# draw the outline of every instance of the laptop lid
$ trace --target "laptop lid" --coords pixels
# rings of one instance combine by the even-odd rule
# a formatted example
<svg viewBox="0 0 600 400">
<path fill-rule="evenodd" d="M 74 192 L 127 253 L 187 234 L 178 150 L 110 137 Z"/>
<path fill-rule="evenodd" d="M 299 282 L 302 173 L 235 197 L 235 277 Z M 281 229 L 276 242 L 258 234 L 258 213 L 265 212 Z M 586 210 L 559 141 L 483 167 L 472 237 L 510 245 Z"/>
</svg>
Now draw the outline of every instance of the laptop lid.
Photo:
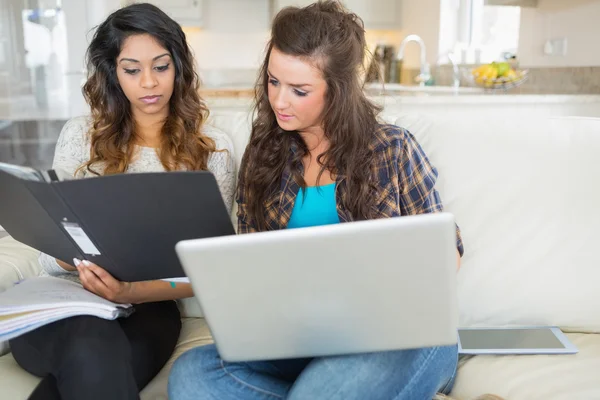
<svg viewBox="0 0 600 400">
<path fill-rule="evenodd" d="M 456 255 L 456 234 L 453 215 L 446 213 L 439 213 L 243 235 L 181 241 L 176 246 L 177 254 L 199 301 L 221 357 L 228 361 L 243 361 L 325 356 L 457 344 Z"/>
</svg>

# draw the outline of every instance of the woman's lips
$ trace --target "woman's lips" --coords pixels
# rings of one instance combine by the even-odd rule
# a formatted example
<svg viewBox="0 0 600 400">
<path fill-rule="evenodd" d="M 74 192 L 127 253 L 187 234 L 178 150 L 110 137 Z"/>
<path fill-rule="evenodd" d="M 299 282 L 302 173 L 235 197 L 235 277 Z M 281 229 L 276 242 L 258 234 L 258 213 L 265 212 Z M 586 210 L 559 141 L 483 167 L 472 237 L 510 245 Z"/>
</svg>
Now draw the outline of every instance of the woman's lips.
<svg viewBox="0 0 600 400">
<path fill-rule="evenodd" d="M 154 96 L 146 96 L 141 98 L 140 100 L 146 104 L 153 104 L 157 102 L 161 96 L 157 95 L 152 95 Z"/>
<path fill-rule="evenodd" d="M 288 121 L 294 118 L 292 115 L 280 114 L 282 113 L 276 112 L 277 118 L 280 120 L 284 121 Z"/>
</svg>

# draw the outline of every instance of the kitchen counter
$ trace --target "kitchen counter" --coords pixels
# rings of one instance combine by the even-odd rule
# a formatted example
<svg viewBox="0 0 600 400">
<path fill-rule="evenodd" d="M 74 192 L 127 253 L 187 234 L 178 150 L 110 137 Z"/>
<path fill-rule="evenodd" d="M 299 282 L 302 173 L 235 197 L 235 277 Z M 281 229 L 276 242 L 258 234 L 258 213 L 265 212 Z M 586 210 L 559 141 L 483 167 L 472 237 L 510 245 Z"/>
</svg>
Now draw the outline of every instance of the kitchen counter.
<svg viewBox="0 0 600 400">
<path fill-rule="evenodd" d="M 231 87 L 202 87 L 199 92 L 202 97 L 206 99 L 215 98 L 254 98 L 254 87 L 238 86 L 233 86 Z"/>
<path fill-rule="evenodd" d="M 508 93 L 456 94 L 440 94 L 418 93 L 411 92 L 409 93 L 389 93 L 385 95 L 377 95 L 368 97 L 383 105 L 400 104 L 509 104 L 540 104 L 575 103 L 579 104 L 600 103 L 600 95 L 596 95 L 592 94 L 588 95 L 552 94 L 512 94 Z"/>
<path fill-rule="evenodd" d="M 549 116 L 559 107 L 568 107 L 557 115 L 566 115 L 576 112 L 572 115 L 596 116 L 600 118 L 600 95 L 564 94 L 538 94 L 480 93 L 468 91 L 462 93 L 453 93 L 446 88 L 442 91 L 421 92 L 416 90 L 395 92 L 396 91 L 367 90 L 368 97 L 378 104 L 393 111 L 400 109 L 408 112 L 416 109 L 423 110 L 449 110 L 464 106 L 475 107 L 502 107 L 506 110 L 513 106 L 547 107 Z M 73 93 L 52 93 L 48 97 L 53 100 L 39 101 L 32 95 L 0 100 L 0 120 L 65 120 L 89 112 L 80 91 L 73 91 Z M 252 109 L 254 92 L 250 86 L 239 86 L 237 87 L 206 87 L 201 89 L 200 93 L 211 109 L 231 109 L 237 111 L 248 111 Z M 578 107 L 585 107 L 584 113 L 577 113 Z"/>
<path fill-rule="evenodd" d="M 388 92 L 384 94 L 367 93 L 369 99 L 384 107 L 417 106 L 449 105 L 454 106 L 466 105 L 470 106 L 475 105 L 479 106 L 492 105 L 500 106 L 523 105 L 560 105 L 569 104 L 573 105 L 584 104 L 597 106 L 600 118 L 600 95 L 560 94 L 521 94 L 499 93 L 480 93 L 476 94 L 470 93 L 461 94 L 443 93 L 399 92 Z M 230 107 L 237 108 L 252 107 L 254 99 L 252 92 L 234 91 L 230 92 L 222 91 L 216 95 L 202 94 L 209 107 L 225 108 Z"/>
<path fill-rule="evenodd" d="M 544 103 L 548 104 L 563 103 L 600 103 L 600 94 L 592 94 L 546 93 L 527 91 L 518 88 L 504 92 L 486 92 L 477 88 L 461 87 L 456 91 L 448 87 L 433 87 L 421 88 L 411 87 L 410 90 L 402 91 L 371 88 L 366 90 L 367 96 L 381 105 L 400 104 L 445 104 L 449 103 L 456 104 L 503 104 Z M 219 87 L 201 88 L 200 93 L 207 102 L 221 106 L 227 104 L 228 99 L 232 99 L 232 104 L 237 105 L 247 100 L 252 101 L 254 97 L 254 88 L 238 86 L 236 87 Z"/>
</svg>

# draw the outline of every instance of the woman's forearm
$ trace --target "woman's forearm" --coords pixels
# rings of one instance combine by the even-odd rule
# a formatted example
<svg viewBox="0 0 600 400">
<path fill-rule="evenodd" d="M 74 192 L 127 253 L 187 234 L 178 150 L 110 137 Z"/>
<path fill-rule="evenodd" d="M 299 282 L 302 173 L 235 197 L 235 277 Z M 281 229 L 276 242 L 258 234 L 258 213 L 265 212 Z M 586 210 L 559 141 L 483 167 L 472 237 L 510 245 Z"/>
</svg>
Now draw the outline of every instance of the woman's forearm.
<svg viewBox="0 0 600 400">
<path fill-rule="evenodd" d="M 133 282 L 131 285 L 129 302 L 135 304 L 160 301 L 181 299 L 193 296 L 193 291 L 191 285 L 187 283 L 173 283 L 160 280 L 153 281 Z"/>
</svg>

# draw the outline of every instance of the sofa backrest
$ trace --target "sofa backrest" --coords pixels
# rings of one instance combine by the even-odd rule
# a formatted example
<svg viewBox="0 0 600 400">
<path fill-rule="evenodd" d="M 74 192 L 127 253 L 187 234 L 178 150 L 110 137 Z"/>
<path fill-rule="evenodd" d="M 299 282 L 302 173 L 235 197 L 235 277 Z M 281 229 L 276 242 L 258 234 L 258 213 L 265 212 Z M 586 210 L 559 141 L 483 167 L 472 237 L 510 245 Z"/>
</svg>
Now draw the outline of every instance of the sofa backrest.
<svg viewBox="0 0 600 400">
<path fill-rule="evenodd" d="M 496 118 L 478 119 L 476 115 L 461 115 L 441 117 L 429 115 L 399 117 L 397 123 L 413 132 L 440 173 L 438 188 L 447 210 L 453 213 L 462 231 L 466 251 L 458 278 L 461 326 L 556 325 L 568 331 L 600 332 L 600 208 L 600 162 L 595 160 L 600 152 L 600 119 L 584 118 L 519 119 L 511 120 L 500 115 Z"/>
<path fill-rule="evenodd" d="M 423 114 L 399 115 L 396 124 L 411 130 L 439 172 L 438 188 L 447 211 L 453 213 L 461 229 L 466 250 L 458 277 L 461 326 L 556 325 L 568 331 L 600 332 L 600 250 L 596 250 L 600 243 L 600 163 L 593 160 L 600 152 L 600 119 L 574 117 L 550 118 L 535 117 L 513 120 L 503 116 L 479 118 L 465 110 L 465 114 L 439 115 Z M 211 124 L 231 135 L 238 169 L 250 132 L 251 114 L 246 112 L 216 111 L 211 114 Z"/>
<path fill-rule="evenodd" d="M 236 162 L 236 166 L 238 170 L 243 154 L 248 142 L 251 130 L 252 118 L 252 113 L 249 111 L 223 109 L 224 110 L 212 110 L 207 123 L 223 131 L 229 135 L 232 140 L 234 148 L 234 155 Z"/>
</svg>

